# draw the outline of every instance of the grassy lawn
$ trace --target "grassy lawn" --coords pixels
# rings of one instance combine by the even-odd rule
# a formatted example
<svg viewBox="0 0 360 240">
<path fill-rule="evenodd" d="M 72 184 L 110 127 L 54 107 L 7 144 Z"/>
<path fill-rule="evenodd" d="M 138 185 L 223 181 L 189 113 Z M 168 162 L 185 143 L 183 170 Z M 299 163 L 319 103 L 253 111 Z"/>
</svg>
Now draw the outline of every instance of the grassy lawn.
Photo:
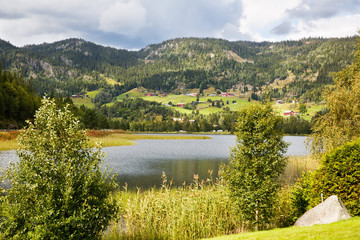
<svg viewBox="0 0 360 240">
<path fill-rule="evenodd" d="M 282 240 L 288 239 L 295 240 L 312 239 L 327 240 L 350 239 L 356 240 L 360 239 L 360 217 L 355 217 L 350 219 L 330 224 L 318 225 L 313 226 L 309 227 L 292 227 L 280 229 L 276 229 L 267 231 L 252 232 L 226 236 L 223 236 L 215 238 L 210 238 L 213 240 L 266 240 L 275 240 L 273 239 Z"/>
</svg>

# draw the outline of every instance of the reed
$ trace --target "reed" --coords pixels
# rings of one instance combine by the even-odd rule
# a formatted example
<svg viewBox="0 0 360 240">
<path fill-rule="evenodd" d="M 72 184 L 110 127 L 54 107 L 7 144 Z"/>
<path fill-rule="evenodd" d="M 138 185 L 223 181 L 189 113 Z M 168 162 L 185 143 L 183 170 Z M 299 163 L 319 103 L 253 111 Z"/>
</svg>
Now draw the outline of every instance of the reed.
<svg viewBox="0 0 360 240">
<path fill-rule="evenodd" d="M 10 131 L 8 132 L 0 132 L 0 151 L 12 150 L 17 148 L 16 136 L 17 137 L 19 133 L 19 131 Z"/>
<path fill-rule="evenodd" d="M 288 163 L 285 169 L 284 173 L 281 177 L 281 182 L 286 185 L 290 186 L 294 184 L 298 178 L 301 178 L 304 172 L 316 170 L 319 166 L 319 162 L 316 158 L 311 155 L 307 155 L 305 156 L 290 156 L 288 159 Z"/>
<path fill-rule="evenodd" d="M 196 174 L 192 184 L 177 188 L 171 188 L 171 182 L 167 182 L 166 176 L 163 174 L 163 185 L 161 189 L 152 189 L 144 191 L 140 189 L 136 192 L 127 191 L 126 189 L 115 194 L 121 209 L 119 219 L 113 222 L 108 231 L 103 238 L 107 240 L 112 239 L 196 239 L 216 236 L 239 232 L 240 227 L 237 222 L 238 217 L 233 213 L 231 202 L 229 198 L 228 189 L 223 182 L 218 180 L 213 183 L 211 179 L 200 181 Z"/>
</svg>

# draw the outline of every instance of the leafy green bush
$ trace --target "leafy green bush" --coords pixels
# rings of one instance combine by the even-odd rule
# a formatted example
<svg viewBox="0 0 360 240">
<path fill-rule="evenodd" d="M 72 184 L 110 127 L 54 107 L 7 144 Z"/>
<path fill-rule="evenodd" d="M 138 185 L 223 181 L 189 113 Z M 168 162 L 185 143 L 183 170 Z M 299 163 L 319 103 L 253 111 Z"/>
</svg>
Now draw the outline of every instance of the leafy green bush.
<svg viewBox="0 0 360 240">
<path fill-rule="evenodd" d="M 312 207 L 321 202 L 320 201 L 320 195 L 322 192 L 325 198 L 335 194 L 341 199 L 351 215 L 356 216 L 360 216 L 360 139 L 355 140 L 355 141 L 347 143 L 340 147 L 326 154 L 323 158 L 319 169 L 313 174 L 313 182 L 310 183 L 311 190 L 309 193 L 309 202 Z"/>
<path fill-rule="evenodd" d="M 304 212 L 310 208 L 315 206 L 321 202 L 321 193 L 324 199 L 332 195 L 337 195 L 343 202 L 352 216 L 360 216 L 360 138 L 352 142 L 347 143 L 342 146 L 337 148 L 323 156 L 319 169 L 312 173 L 306 175 L 295 184 L 292 188 L 292 203 L 296 216 L 300 216 Z"/>
<path fill-rule="evenodd" d="M 109 194 L 116 187 L 113 179 L 108 181 L 108 172 L 102 172 L 100 165 L 103 158 L 100 148 L 93 150 L 89 147 L 89 142 L 84 133 L 79 130 L 79 123 L 67 108 L 57 111 L 55 101 L 44 98 L 42 107 L 37 111 L 35 121 L 20 133 L 18 140 L 19 146 L 18 154 L 20 161 L 10 164 L 1 179 L 10 182 L 10 188 L 4 189 L 1 197 L 0 228 L 5 239 L 99 239 L 101 234 L 117 211 L 116 203 Z"/>
</svg>

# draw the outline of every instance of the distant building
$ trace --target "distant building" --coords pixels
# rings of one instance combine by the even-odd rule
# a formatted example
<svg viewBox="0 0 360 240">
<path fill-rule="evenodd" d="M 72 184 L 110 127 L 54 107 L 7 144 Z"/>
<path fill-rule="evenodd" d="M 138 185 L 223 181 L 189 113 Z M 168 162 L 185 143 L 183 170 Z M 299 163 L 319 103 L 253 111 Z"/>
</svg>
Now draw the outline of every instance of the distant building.
<svg viewBox="0 0 360 240">
<path fill-rule="evenodd" d="M 178 103 L 177 106 L 180 107 L 184 107 L 184 103 Z"/>
<path fill-rule="evenodd" d="M 286 116 L 293 116 L 294 114 L 295 113 L 291 110 L 289 111 L 284 111 L 283 115 Z"/>
<path fill-rule="evenodd" d="M 277 99 L 276 104 L 284 104 L 284 101 L 282 100 L 278 100 Z"/>
<path fill-rule="evenodd" d="M 227 93 L 221 93 L 220 96 L 223 97 L 229 97 L 234 96 L 234 94 L 232 93 L 225 92 Z"/>
<path fill-rule="evenodd" d="M 183 122 L 181 121 L 184 121 L 180 118 L 173 118 L 173 121 Z"/>
<path fill-rule="evenodd" d="M 158 96 L 158 94 L 156 93 L 149 93 L 145 94 L 145 96 Z"/>
</svg>

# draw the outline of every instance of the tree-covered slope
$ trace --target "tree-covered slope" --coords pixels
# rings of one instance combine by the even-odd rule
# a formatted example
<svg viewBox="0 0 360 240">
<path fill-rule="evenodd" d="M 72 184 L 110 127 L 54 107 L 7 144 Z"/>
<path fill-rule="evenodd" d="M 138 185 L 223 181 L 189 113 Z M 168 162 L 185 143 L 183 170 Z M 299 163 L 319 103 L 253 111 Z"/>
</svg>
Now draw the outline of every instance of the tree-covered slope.
<svg viewBox="0 0 360 240">
<path fill-rule="evenodd" d="M 101 88 L 106 89 L 117 88 L 116 94 L 133 87 L 142 86 L 150 90 L 170 92 L 181 92 L 196 88 L 205 88 L 212 86 L 223 91 L 230 89 L 238 91 L 251 91 L 260 94 L 271 94 L 271 96 L 288 98 L 299 97 L 308 91 L 312 91 L 332 82 L 331 72 L 335 72 L 345 67 L 351 63 L 356 47 L 357 37 L 334 39 L 311 38 L 297 41 L 271 42 L 258 42 L 239 41 L 233 42 L 221 39 L 201 38 L 178 38 L 151 45 L 138 51 L 130 51 L 101 46 L 81 39 L 69 39 L 49 44 L 31 45 L 21 48 L 17 48 L 4 41 L 0 41 L 0 61 L 6 70 L 23 71 L 26 79 L 31 79 L 36 90 L 40 93 L 54 91 L 62 95 L 76 94 Z M 114 82 L 118 82 L 119 86 L 113 86 Z"/>
</svg>

